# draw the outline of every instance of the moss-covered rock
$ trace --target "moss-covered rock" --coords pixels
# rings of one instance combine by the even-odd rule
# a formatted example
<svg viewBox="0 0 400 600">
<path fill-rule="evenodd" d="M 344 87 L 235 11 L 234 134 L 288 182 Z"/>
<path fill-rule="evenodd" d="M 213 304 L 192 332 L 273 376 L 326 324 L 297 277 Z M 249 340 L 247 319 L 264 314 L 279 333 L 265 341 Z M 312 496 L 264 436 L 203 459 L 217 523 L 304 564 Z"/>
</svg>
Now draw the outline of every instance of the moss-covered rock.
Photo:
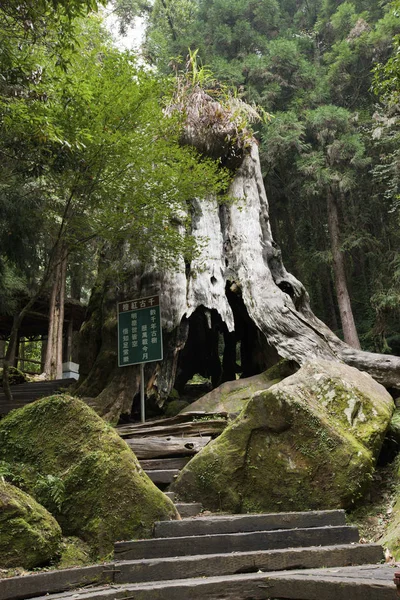
<svg viewBox="0 0 400 600">
<path fill-rule="evenodd" d="M 181 499 L 201 501 L 205 508 L 238 512 L 250 512 L 325 509 L 350 506 L 361 496 L 369 484 L 380 448 L 394 408 L 393 400 L 383 387 L 366 374 L 340 363 L 324 361 L 313 361 L 304 366 L 295 374 L 265 391 L 256 392 L 237 419 L 215 440 L 209 444 L 188 463 L 173 486 Z"/>
<path fill-rule="evenodd" d="M 89 546 L 78 537 L 67 537 L 62 540 L 60 551 L 60 558 L 57 563 L 57 569 L 63 569 L 81 566 L 86 566 L 92 563 L 91 556 L 91 550 Z"/>
<path fill-rule="evenodd" d="M 180 413 L 182 411 L 189 406 L 190 406 L 188 402 L 184 400 L 176 399 L 178 400 L 173 400 L 166 405 L 165 411 L 165 415 L 168 417 L 173 417 Z"/>
<path fill-rule="evenodd" d="M 262 390 L 266 390 L 283 379 L 293 374 L 297 370 L 297 365 L 293 361 L 283 360 L 263 373 L 247 378 L 225 382 L 193 403 L 181 411 L 181 413 L 192 412 L 219 413 L 227 413 L 231 416 L 236 416 L 241 412 L 255 392 Z"/>
<path fill-rule="evenodd" d="M 62 527 L 64 535 L 77 536 L 89 543 L 97 556 L 104 557 L 112 550 L 114 540 L 149 537 L 155 521 L 179 518 L 177 511 L 171 501 L 157 489 L 141 468 L 134 454 L 111 426 L 106 423 L 82 401 L 66 395 L 59 395 L 37 401 L 11 413 L 0 422 L 0 459 L 18 471 L 20 480 L 27 490 L 47 504 Z"/>
<path fill-rule="evenodd" d="M 56 557 L 60 550 L 61 538 L 61 530 L 59 524 L 47 510 L 26 493 L 0 479 L 0 568 L 22 567 L 28 569 L 42 566 L 47 564 Z"/>
</svg>

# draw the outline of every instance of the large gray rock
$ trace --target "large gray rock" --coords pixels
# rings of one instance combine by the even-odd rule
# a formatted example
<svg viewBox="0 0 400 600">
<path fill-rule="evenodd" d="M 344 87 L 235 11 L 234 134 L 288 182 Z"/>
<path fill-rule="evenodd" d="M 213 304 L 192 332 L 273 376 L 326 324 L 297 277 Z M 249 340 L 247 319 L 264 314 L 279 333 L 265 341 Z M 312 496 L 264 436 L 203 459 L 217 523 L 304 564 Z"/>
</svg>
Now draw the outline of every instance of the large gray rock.
<svg viewBox="0 0 400 600">
<path fill-rule="evenodd" d="M 0 479 L 0 568 L 22 567 L 28 569 L 45 565 L 58 554 L 61 546 L 61 529 L 57 522 L 47 510 L 26 493 Z"/>
<path fill-rule="evenodd" d="M 394 407 L 393 400 L 386 390 L 367 374 L 337 362 L 319 360 L 307 363 L 298 372 L 267 390 L 256 392 L 237 419 L 215 440 L 206 446 L 183 470 L 173 487 L 181 499 L 201 501 L 205 508 L 241 512 L 254 512 L 341 508 L 350 507 L 364 492 L 368 486 Z"/>
<path fill-rule="evenodd" d="M 251 377 L 225 382 L 187 407 L 181 410 L 181 414 L 194 412 L 217 413 L 228 413 L 229 416 L 236 416 L 241 412 L 255 392 L 267 389 L 295 372 L 297 365 L 293 361 L 283 360 L 263 373 Z"/>
</svg>

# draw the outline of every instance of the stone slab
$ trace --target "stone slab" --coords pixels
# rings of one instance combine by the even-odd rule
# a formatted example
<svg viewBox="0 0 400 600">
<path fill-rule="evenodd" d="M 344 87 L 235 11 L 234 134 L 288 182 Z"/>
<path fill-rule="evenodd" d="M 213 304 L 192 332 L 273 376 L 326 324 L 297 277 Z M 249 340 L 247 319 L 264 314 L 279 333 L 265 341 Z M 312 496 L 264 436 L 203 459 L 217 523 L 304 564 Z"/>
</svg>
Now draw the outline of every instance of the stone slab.
<svg viewBox="0 0 400 600">
<path fill-rule="evenodd" d="M 112 582 L 114 578 L 114 564 L 108 564 L 43 572 L 16 577 L 0 579 L 0 600 L 21 600 L 44 594 L 49 594 L 61 591 L 73 589 L 80 586 Z"/>
<path fill-rule="evenodd" d="M 398 598 L 393 579 L 394 568 L 373 565 L 368 567 L 352 567 L 284 572 L 258 573 L 190 579 L 148 583 L 115 585 L 89 590 L 78 590 L 74 592 L 41 597 L 36 600 L 189 600 L 260 600 L 274 598 L 296 600 L 394 600 Z"/>
<path fill-rule="evenodd" d="M 21 600 L 40 595 L 65 591 L 93 584 L 112 583 L 120 584 L 214 576 L 265 571 L 273 571 L 304 568 L 333 567 L 379 562 L 383 557 L 383 549 L 376 544 L 354 544 L 323 547 L 317 547 L 211 555 L 205 555 L 132 561 L 124 561 L 87 567 L 51 571 L 4 579 L 0 579 L 0 600 Z"/>
<path fill-rule="evenodd" d="M 141 467 L 145 470 L 154 470 L 177 469 L 182 469 L 188 462 L 191 459 L 187 457 L 170 458 L 150 459 L 140 461 Z"/>
<path fill-rule="evenodd" d="M 161 483 L 167 484 L 173 482 L 179 473 L 179 469 L 171 469 L 167 470 L 153 470 L 145 471 L 148 477 L 156 484 Z"/>
<path fill-rule="evenodd" d="M 201 503 L 187 503 L 175 502 L 175 506 L 183 520 L 200 514 L 203 508 Z M 162 537 L 161 535 L 156 537 Z"/>
<path fill-rule="evenodd" d="M 119 562 L 115 562 L 115 583 L 127 583 L 213 576 L 256 572 L 261 571 L 277 571 L 293 569 L 306 569 L 328 567 L 341 567 L 349 565 L 359 565 L 371 563 L 377 563 L 383 559 L 383 548 L 376 544 L 352 544 L 332 546 L 289 549 L 222 554 L 203 555 Z"/>
<path fill-rule="evenodd" d="M 328 510 L 326 511 L 315 511 L 263 514 L 231 515 L 211 517 L 204 517 L 182 521 L 163 521 L 155 523 L 155 537 L 174 537 L 198 535 L 216 534 L 272 530 L 329 526 L 340 526 L 345 525 L 345 512 L 341 510 Z"/>
<path fill-rule="evenodd" d="M 173 492 L 164 492 L 165 495 L 172 501 L 176 500 L 175 499 L 175 493 Z"/>
<path fill-rule="evenodd" d="M 294 529 L 211 535 L 168 538 L 158 538 L 147 540 L 117 542 L 114 547 L 116 559 L 131 560 L 172 556 L 184 556 L 192 554 L 212 554 L 284 548 L 307 546 L 345 544 L 359 541 L 358 528 L 345 526 L 338 527 L 319 527 L 303 529 L 302 528 Z"/>
</svg>

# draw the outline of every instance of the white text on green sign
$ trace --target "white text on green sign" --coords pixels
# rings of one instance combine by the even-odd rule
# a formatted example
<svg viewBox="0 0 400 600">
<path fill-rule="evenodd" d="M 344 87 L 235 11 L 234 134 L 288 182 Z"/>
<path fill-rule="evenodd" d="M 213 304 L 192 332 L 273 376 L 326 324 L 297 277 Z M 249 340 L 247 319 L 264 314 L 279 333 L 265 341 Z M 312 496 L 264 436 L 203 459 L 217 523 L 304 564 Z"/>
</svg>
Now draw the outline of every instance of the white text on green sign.
<svg viewBox="0 0 400 600">
<path fill-rule="evenodd" d="M 118 303 L 118 362 L 119 366 L 128 366 L 136 364 L 157 361 L 163 358 L 162 336 L 159 295 L 152 296 Z"/>
</svg>

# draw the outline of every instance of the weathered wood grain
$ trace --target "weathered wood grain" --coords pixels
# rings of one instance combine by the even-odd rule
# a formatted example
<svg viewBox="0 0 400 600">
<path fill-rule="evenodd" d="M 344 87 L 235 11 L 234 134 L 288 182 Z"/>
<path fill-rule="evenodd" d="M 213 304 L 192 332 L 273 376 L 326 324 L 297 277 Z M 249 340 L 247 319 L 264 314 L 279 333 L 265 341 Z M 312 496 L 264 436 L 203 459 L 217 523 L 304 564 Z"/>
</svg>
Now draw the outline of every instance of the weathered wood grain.
<svg viewBox="0 0 400 600">
<path fill-rule="evenodd" d="M 146 471 L 147 476 L 156 484 L 168 484 L 173 482 L 179 473 L 179 469 L 165 469 L 163 470 L 152 470 Z"/>
<path fill-rule="evenodd" d="M 80 590 L 73 593 L 41 597 L 36 600 L 172 600 L 253 600 L 266 600 L 272 598 L 300 600 L 397 600 L 396 588 L 393 583 L 393 569 L 389 567 L 372 567 L 368 570 L 364 569 L 357 574 L 353 567 L 332 570 L 310 570 L 286 572 L 257 573 L 203 578 L 196 578 L 149 583 L 116 585 L 89 590 Z"/>
<path fill-rule="evenodd" d="M 345 526 L 345 512 L 341 510 L 294 512 L 263 514 L 246 514 L 204 517 L 200 519 L 188 519 L 184 521 L 164 521 L 156 522 L 154 529 L 154 537 L 174 537 L 232 533 L 261 531 L 330 526 Z"/>
<path fill-rule="evenodd" d="M 130 447 L 139 459 L 174 456 L 186 456 L 193 455 L 200 451 L 212 439 L 210 436 L 198 437 L 178 437 L 171 436 L 163 438 L 159 437 L 137 438 L 125 440 Z"/>
<path fill-rule="evenodd" d="M 92 566 L 49 571 L 17 577 L 0 579 L 0 600 L 23 600 L 34 596 L 59 592 L 89 585 L 112 583 L 114 576 L 114 563 L 96 565 Z"/>
<path fill-rule="evenodd" d="M 224 575 L 265 571 L 276 571 L 296 569 L 304 569 L 328 567 L 341 567 L 349 565 L 358 565 L 378 563 L 383 557 L 383 548 L 376 544 L 354 544 L 320 547 L 270 550 L 180 557 L 117 562 L 116 567 L 115 583 L 121 583 L 155 581 Z"/>
<path fill-rule="evenodd" d="M 148 471 L 152 470 L 171 469 L 181 469 L 187 464 L 190 459 L 189 457 L 182 457 L 180 458 L 165 458 L 142 460 L 140 462 L 141 466 L 144 470 Z"/>
<path fill-rule="evenodd" d="M 306 529 L 295 529 L 224 534 L 180 537 L 118 542 L 114 546 L 116 559 L 133 560 L 171 556 L 186 556 L 192 554 L 210 554 L 232 552 L 237 552 L 307 546 L 341 544 L 358 542 L 358 530 L 354 527 L 340 526 L 338 527 L 318 527 Z"/>
<path fill-rule="evenodd" d="M 125 429 L 122 436 L 125 440 L 137 437 L 169 436 L 172 435 L 176 436 L 183 435 L 193 436 L 206 435 L 217 435 L 221 433 L 227 425 L 227 421 L 218 419 L 219 420 L 210 420 L 184 423 L 167 425 L 154 425 L 150 424 L 146 427 L 138 428 L 133 428 L 130 430 Z M 116 431 L 121 435 L 120 430 Z"/>
</svg>

